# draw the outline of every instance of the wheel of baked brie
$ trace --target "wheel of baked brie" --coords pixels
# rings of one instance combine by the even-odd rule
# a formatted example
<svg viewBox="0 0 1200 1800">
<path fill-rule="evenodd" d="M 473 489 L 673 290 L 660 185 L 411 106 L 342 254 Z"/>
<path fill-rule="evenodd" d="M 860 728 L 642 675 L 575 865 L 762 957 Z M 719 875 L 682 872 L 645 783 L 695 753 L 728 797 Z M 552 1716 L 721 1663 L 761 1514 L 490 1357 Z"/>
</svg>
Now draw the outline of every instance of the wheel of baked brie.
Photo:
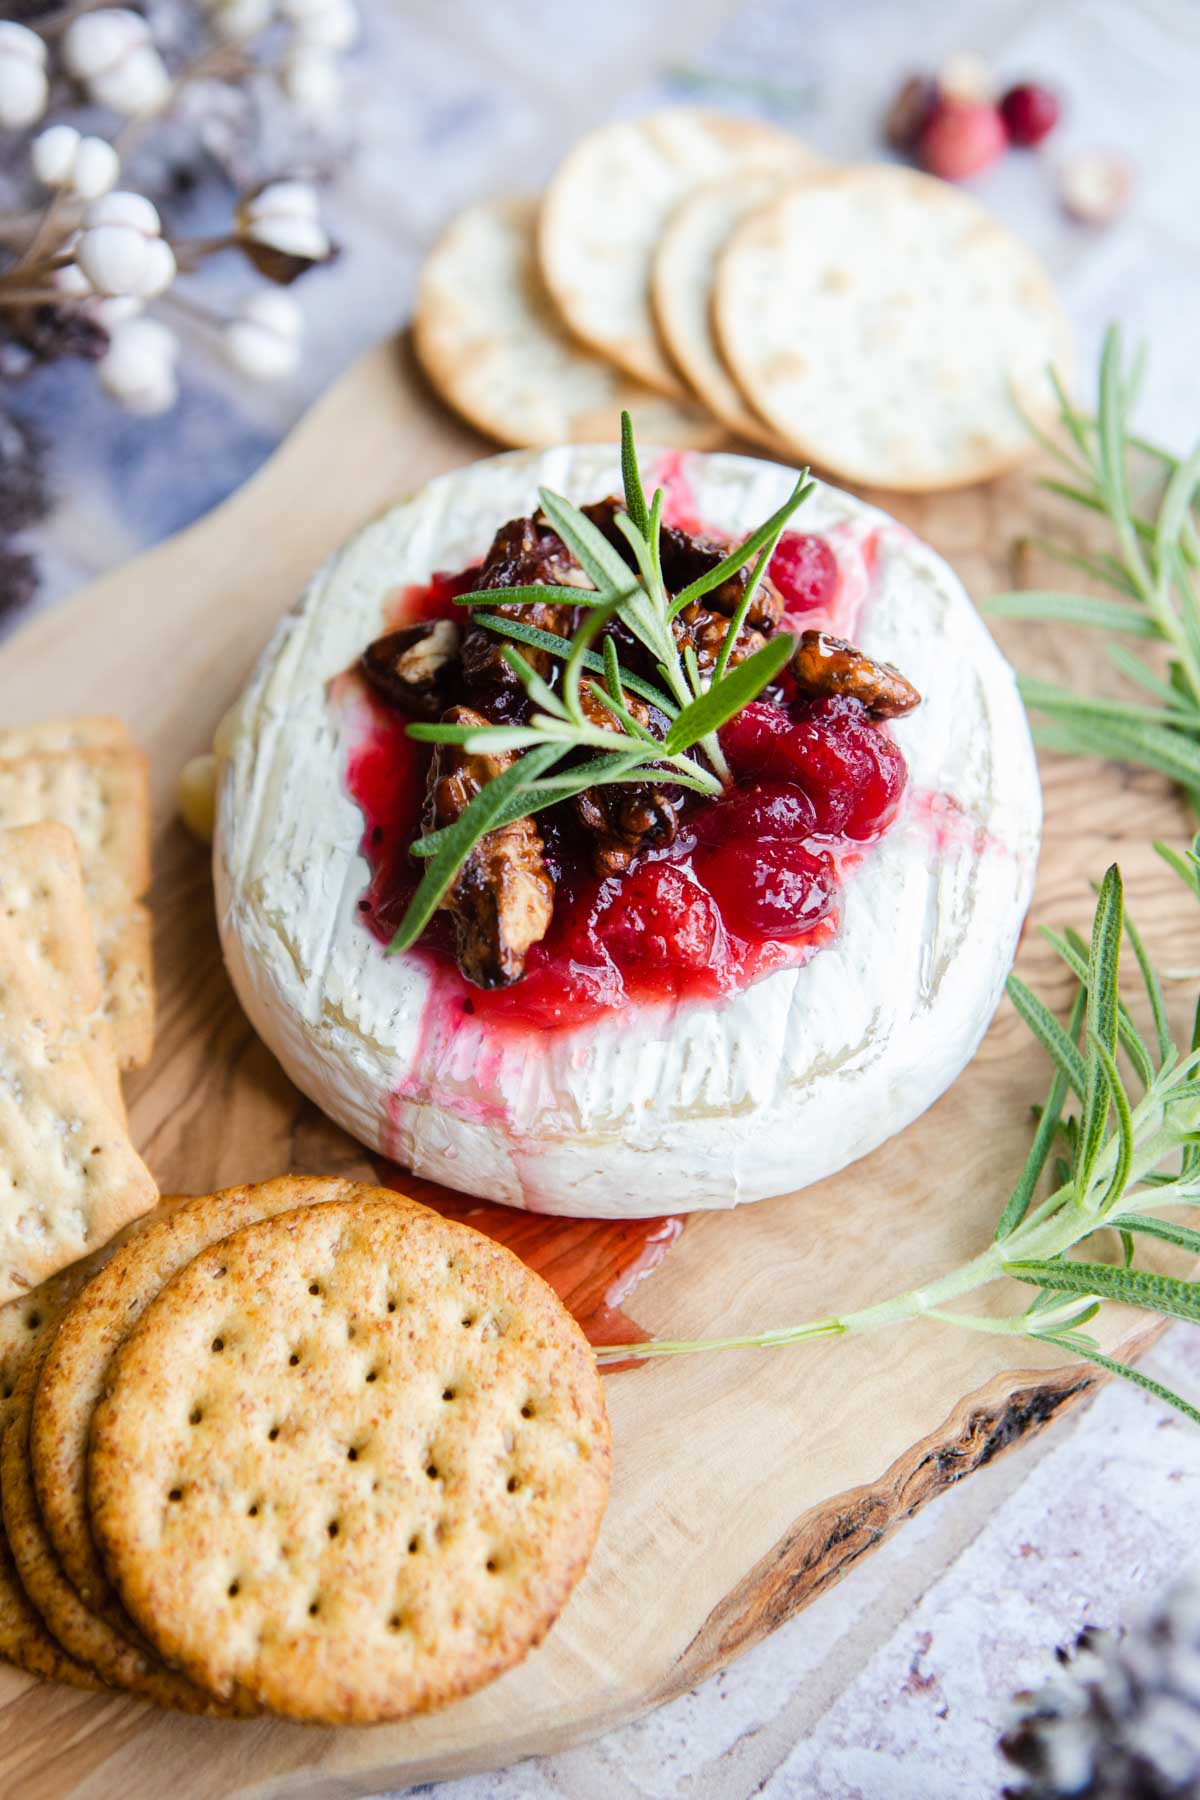
<svg viewBox="0 0 1200 1800">
<path fill-rule="evenodd" d="M 818 483 L 782 538 L 729 663 L 781 631 L 798 640 L 788 669 L 720 732 L 733 784 L 716 800 L 658 783 L 592 790 L 513 827 L 492 856 L 479 845 L 414 947 L 388 954 L 421 872 L 409 849 L 423 829 L 448 825 L 480 784 L 480 758 L 409 737 L 412 717 L 519 723 L 531 704 L 490 636 L 454 598 L 467 589 L 588 582 L 538 507 L 542 487 L 586 505 L 614 545 L 620 470 L 615 449 L 587 447 L 499 456 L 442 478 L 367 527 L 327 564 L 279 627 L 222 733 L 215 863 L 219 928 L 230 974 L 249 1018 L 298 1087 L 374 1152 L 467 1193 L 543 1212 L 610 1217 L 729 1206 L 801 1188 L 838 1170 L 907 1126 L 947 1088 L 973 1054 L 997 1003 L 1029 899 L 1040 831 L 1040 793 L 1028 728 L 1012 675 L 951 568 L 904 527 L 848 494 Z M 741 456 L 642 454 L 647 489 L 664 486 L 663 576 L 673 593 L 787 500 L 795 472 Z M 729 627 L 743 575 L 679 615 L 703 676 Z M 567 606 L 524 602 L 508 615 L 554 631 Z M 547 681 L 563 665 L 542 654 Z"/>
</svg>

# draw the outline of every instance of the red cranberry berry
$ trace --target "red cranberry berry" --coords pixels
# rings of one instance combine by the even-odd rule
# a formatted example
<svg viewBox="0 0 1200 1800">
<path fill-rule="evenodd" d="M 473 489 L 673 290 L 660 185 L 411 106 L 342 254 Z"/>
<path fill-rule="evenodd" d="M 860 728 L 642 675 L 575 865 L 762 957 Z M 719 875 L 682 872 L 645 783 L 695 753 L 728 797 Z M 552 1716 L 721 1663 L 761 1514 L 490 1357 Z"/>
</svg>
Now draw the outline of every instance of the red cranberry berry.
<svg viewBox="0 0 1200 1800">
<path fill-rule="evenodd" d="M 1027 82 L 1013 85 L 1000 100 L 1000 109 L 1012 144 L 1031 148 L 1042 142 L 1056 126 L 1061 115 L 1061 101 L 1054 91 L 1038 83 Z"/>
<path fill-rule="evenodd" d="M 918 145 L 919 161 L 928 172 L 949 181 L 967 180 L 980 173 L 1004 152 L 1008 139 L 1006 127 L 998 108 L 987 102 L 965 102 L 943 98 L 938 103 L 921 133 Z"/>
<path fill-rule="evenodd" d="M 772 838 L 798 840 L 808 837 L 816 830 L 816 809 L 808 794 L 797 785 L 765 782 L 737 788 L 721 800 L 699 812 L 692 828 L 698 842 L 705 845 L 719 844 L 735 838 Z"/>
<path fill-rule="evenodd" d="M 884 733 L 869 722 L 861 706 L 853 700 L 834 698 L 803 705 L 790 714 L 768 704 L 750 703 L 721 731 L 721 744 L 736 774 L 789 780 L 803 787 L 814 802 L 818 832 L 861 840 L 875 836 L 890 823 L 898 808 L 908 774 L 901 751 Z"/>
<path fill-rule="evenodd" d="M 739 936 L 751 940 L 795 938 L 812 929 L 829 911 L 834 901 L 835 877 L 830 860 L 788 840 L 738 838 L 697 857 L 696 872 L 715 897 L 728 927 Z"/>
<path fill-rule="evenodd" d="M 769 565 L 769 577 L 783 597 L 787 611 L 805 611 L 825 608 L 831 604 L 838 582 L 838 567 L 835 554 L 825 538 L 815 534 L 785 532 L 781 537 Z"/>
<path fill-rule="evenodd" d="M 722 924 L 711 895 L 682 869 L 667 862 L 648 862 L 634 868 L 614 884 L 615 891 L 601 899 L 593 933 L 623 971 L 636 968 L 651 970 L 671 966 L 682 969 L 708 968 L 718 950 Z"/>
</svg>

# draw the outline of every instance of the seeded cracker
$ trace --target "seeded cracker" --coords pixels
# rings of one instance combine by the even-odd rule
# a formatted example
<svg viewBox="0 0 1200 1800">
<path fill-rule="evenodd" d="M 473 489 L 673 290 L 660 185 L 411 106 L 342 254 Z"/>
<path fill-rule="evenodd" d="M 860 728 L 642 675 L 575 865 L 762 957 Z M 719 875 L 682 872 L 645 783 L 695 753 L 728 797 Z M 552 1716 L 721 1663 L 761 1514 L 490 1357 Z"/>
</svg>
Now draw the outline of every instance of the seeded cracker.
<svg viewBox="0 0 1200 1800">
<path fill-rule="evenodd" d="M 651 266 L 660 235 L 674 207 L 696 186 L 726 176 L 772 169 L 784 176 L 794 172 L 799 145 L 790 134 L 761 122 L 698 109 L 678 108 L 602 125 L 575 144 L 546 190 L 539 226 L 539 256 L 543 277 L 566 324 L 583 341 L 656 390 L 679 399 L 688 393 L 658 337 L 650 305 Z"/>
<path fill-rule="evenodd" d="M 124 1120 L 124 1107 L 111 1030 L 102 1013 L 100 969 L 75 841 L 67 827 L 49 822 L 0 833 L 0 911 L 18 930 L 22 948 L 67 1021 L 67 1030 L 80 1042 L 103 1097 L 119 1120 Z"/>
<path fill-rule="evenodd" d="M 423 266 L 414 324 L 415 346 L 426 375 L 445 401 L 478 429 L 512 447 L 593 441 L 611 442 L 619 435 L 621 410 L 629 410 L 642 440 L 685 448 L 710 448 L 724 436 L 721 426 L 696 406 L 657 394 L 580 344 L 565 331 L 542 284 L 536 257 L 537 200 L 511 197 L 488 200 L 466 209 L 451 223 Z"/>
<path fill-rule="evenodd" d="M 137 1694 L 161 1706 L 191 1713 L 224 1713 L 231 1710 L 180 1675 L 166 1668 L 114 1604 L 104 1615 L 88 1610 L 62 1571 L 39 1514 L 29 1458 L 29 1429 L 34 1393 L 51 1334 L 42 1334 L 30 1351 L 12 1397 L 0 1455 L 0 1487 L 5 1532 L 21 1586 L 52 1635 L 71 1657 L 95 1671 L 106 1684 Z M 243 1713 L 254 1710 L 241 1705 L 232 1710 Z"/>
<path fill-rule="evenodd" d="M 848 480 L 908 491 L 933 490 L 990 478 L 1027 458 L 1035 445 L 1021 410 L 1047 423 L 1055 408 L 1047 367 L 1069 375 L 1070 331 L 1047 274 L 1035 255 L 972 198 L 943 181 L 900 167 L 874 166 L 809 177 L 750 215 L 734 233 L 719 260 L 714 295 L 716 334 L 731 370 L 748 400 L 800 457 Z"/>
<path fill-rule="evenodd" d="M 471 1692 L 517 1662 L 548 1630 L 586 1564 L 608 1493 L 609 1435 L 601 1385 L 587 1343 L 549 1288 L 511 1253 L 468 1229 L 382 1196 L 295 1210 L 239 1231 L 196 1258 L 157 1296 L 116 1355 L 110 1389 L 95 1412 L 90 1465 L 91 1518 L 101 1552 L 129 1611 L 162 1653 L 218 1695 L 240 1684 L 266 1706 L 293 1717 L 331 1723 L 405 1718 Z"/>
<path fill-rule="evenodd" d="M 138 904 L 150 880 L 148 767 L 144 754 L 130 746 L 111 746 L 33 755 L 0 762 L 0 829 L 54 820 L 70 828 L 76 839 L 105 980 L 106 1008 L 122 1069 L 142 1065 L 149 1057 L 153 1034 L 153 994 L 148 916 Z"/>
<path fill-rule="evenodd" d="M 26 727 L 0 728 L 0 760 L 12 760 L 49 753 L 128 746 L 132 743 L 128 730 L 119 718 L 106 716 L 82 716 L 42 722 Z"/>
<path fill-rule="evenodd" d="M 40 1510 L 55 1553 L 82 1600 L 94 1611 L 104 1612 L 118 1602 L 94 1547 L 87 1507 L 86 1459 L 93 1412 L 107 1385 L 114 1354 L 147 1307 L 169 1281 L 199 1253 L 240 1227 L 301 1206 L 374 1195 L 376 1190 L 340 1179 L 288 1177 L 186 1200 L 164 1218 L 151 1221 L 116 1252 L 102 1273 L 82 1291 L 54 1336 L 39 1380 L 31 1432 L 31 1454 Z M 396 1195 L 395 1206 L 416 1205 Z"/>
</svg>

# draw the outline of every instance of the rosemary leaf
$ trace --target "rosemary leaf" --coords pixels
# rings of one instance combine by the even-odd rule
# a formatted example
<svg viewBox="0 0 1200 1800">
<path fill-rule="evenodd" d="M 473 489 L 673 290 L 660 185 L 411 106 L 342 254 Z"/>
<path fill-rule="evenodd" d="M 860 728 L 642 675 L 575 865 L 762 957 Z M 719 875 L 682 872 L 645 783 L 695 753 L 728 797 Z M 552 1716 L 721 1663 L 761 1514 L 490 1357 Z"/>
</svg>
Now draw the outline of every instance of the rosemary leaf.
<svg viewBox="0 0 1200 1800">
<path fill-rule="evenodd" d="M 571 641 L 528 625 L 523 622 L 487 614 L 476 614 L 471 622 L 501 636 L 543 651 L 564 661 L 570 652 Z M 677 704 L 659 687 L 638 677 L 617 662 L 621 687 L 638 695 L 671 717 L 678 711 Z M 611 639 L 605 638 L 603 657 L 587 650 L 582 658 L 582 664 L 589 672 L 603 675 L 607 673 L 609 651 L 616 659 L 617 651 Z"/>
<path fill-rule="evenodd" d="M 1139 606 L 1120 601 L 1048 590 L 1023 590 L 1002 594 L 987 602 L 985 610 L 994 616 L 1079 624 L 1146 638 L 1160 638 L 1164 635 L 1156 622 Z"/>
<path fill-rule="evenodd" d="M 677 595 L 670 609 L 672 617 L 719 586 L 735 574 L 775 536 L 776 541 L 787 523 L 815 487 L 806 468 L 799 476 L 792 493 L 784 504 L 713 569 L 700 576 Z"/>
<path fill-rule="evenodd" d="M 1147 1215 L 1133 1214 L 1110 1219 L 1111 1228 L 1127 1233 L 1140 1233 L 1172 1244 L 1186 1250 L 1191 1254 L 1200 1257 L 1200 1231 Z"/>
<path fill-rule="evenodd" d="M 681 711 L 670 727 L 663 748 L 667 755 L 685 749 L 716 731 L 762 691 L 782 670 L 792 655 L 793 640 L 784 633 L 767 642 L 737 666 L 721 681 L 711 686 Z"/>
<path fill-rule="evenodd" d="M 556 745 L 533 748 L 482 787 L 459 818 L 445 833 L 437 852 L 431 857 L 401 926 L 388 947 L 388 954 L 397 954 L 411 947 L 429 922 L 472 848 L 496 823 L 507 802 L 560 759 L 564 751 Z"/>
<path fill-rule="evenodd" d="M 1067 1076 L 1061 1067 L 1056 1067 L 1046 1105 L 1041 1112 L 1032 1147 L 996 1228 L 995 1240 L 999 1242 L 1009 1235 L 1025 1217 L 1057 1135 L 1069 1085 Z M 1069 1041 L 1075 1045 L 1086 1007 L 1086 990 L 1081 987 L 1077 992 L 1068 1028 Z M 1067 1168 L 1057 1185 L 1062 1186 L 1070 1176 Z"/>
<path fill-rule="evenodd" d="M 1119 1268 L 1107 1263 L 1051 1261 L 1039 1262 L 1005 1262 L 1004 1272 L 1016 1279 L 1037 1286 L 1052 1287 L 1067 1293 L 1085 1294 L 1119 1302 L 1189 1322 L 1200 1322 L 1200 1284 L 1144 1270 Z"/>
<path fill-rule="evenodd" d="M 649 516 L 638 464 L 631 416 L 627 410 L 623 410 L 621 416 L 621 465 L 624 494 L 628 516 L 635 527 L 644 538 L 649 537 Z"/>
<path fill-rule="evenodd" d="M 1021 1017 L 1061 1071 L 1072 1089 L 1082 1098 L 1087 1085 L 1087 1073 L 1084 1059 L 1076 1045 L 1043 1002 L 1016 975 L 1010 975 L 1005 986 L 1008 997 Z"/>
<path fill-rule="evenodd" d="M 1200 1410 L 1161 1383 L 1137 1369 L 1105 1355 L 1097 1349 L 1066 1341 L 1053 1334 L 1030 1332 L 1028 1336 L 1057 1348 L 1065 1347 L 1086 1360 L 1144 1390 L 1179 1412 L 1196 1424 L 1200 1425 Z"/>
</svg>

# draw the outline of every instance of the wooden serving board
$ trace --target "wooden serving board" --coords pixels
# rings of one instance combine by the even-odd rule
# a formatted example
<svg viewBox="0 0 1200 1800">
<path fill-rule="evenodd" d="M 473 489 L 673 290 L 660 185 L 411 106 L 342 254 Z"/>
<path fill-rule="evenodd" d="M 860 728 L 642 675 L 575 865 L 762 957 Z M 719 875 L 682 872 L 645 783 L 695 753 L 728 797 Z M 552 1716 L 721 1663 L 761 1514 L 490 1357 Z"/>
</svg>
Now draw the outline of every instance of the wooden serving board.
<svg viewBox="0 0 1200 1800">
<path fill-rule="evenodd" d="M 359 1794 L 554 1751 L 679 1694 L 780 1624 L 933 1495 L 1058 1414 L 1090 1388 L 1090 1372 L 1030 1346 L 924 1323 L 871 1338 L 653 1364 L 608 1380 L 616 1450 L 613 1497 L 592 1565 L 554 1632 L 526 1664 L 474 1698 L 407 1726 L 328 1731 L 277 1723 L 221 1723 L 160 1714 L 126 1697 L 90 1698 L 0 1671 L 0 1792 L 27 1800 Z M 250 1030 L 223 974 L 213 921 L 207 857 L 173 819 L 173 787 L 184 760 L 204 747 L 277 618 L 328 551 L 373 512 L 488 448 L 433 405 L 399 342 L 376 349 L 351 368 L 256 479 L 208 519 L 38 620 L 0 654 L 0 718 L 13 724 L 71 711 L 119 711 L 151 751 L 156 803 L 154 912 L 161 1012 L 154 1064 L 129 1085 L 133 1133 L 165 1191 L 196 1192 L 294 1170 L 373 1175 L 367 1156 L 299 1097 Z M 1044 1062 L 1005 1005 L 976 1060 L 948 1095 L 903 1135 L 838 1178 L 795 1196 L 693 1219 L 664 1264 L 625 1304 L 645 1329 L 674 1336 L 726 1335 L 867 1304 L 957 1264 L 985 1244 L 1028 1143 L 1030 1105 L 1045 1092 Z M 1148 846 L 1152 834 L 1181 840 L 1185 815 L 1160 781 L 1050 758 L 1044 769 L 1048 824 L 1033 918 L 1084 925 L 1090 916 L 1089 882 L 1119 855 L 1135 912 L 1156 956 L 1195 964 L 1194 919 Z M 1020 477 L 978 490 L 887 505 L 950 557 L 977 598 L 1014 583 L 1012 540 L 1048 507 Z M 1077 638 L 1015 626 L 1004 647 L 1043 672 L 1086 679 Z M 1065 1004 L 1069 986 L 1048 949 L 1027 931 L 1019 968 L 1052 999 Z M 1106 1346 L 1129 1355 L 1150 1337 L 1144 1318 L 1111 1317 Z"/>
</svg>

